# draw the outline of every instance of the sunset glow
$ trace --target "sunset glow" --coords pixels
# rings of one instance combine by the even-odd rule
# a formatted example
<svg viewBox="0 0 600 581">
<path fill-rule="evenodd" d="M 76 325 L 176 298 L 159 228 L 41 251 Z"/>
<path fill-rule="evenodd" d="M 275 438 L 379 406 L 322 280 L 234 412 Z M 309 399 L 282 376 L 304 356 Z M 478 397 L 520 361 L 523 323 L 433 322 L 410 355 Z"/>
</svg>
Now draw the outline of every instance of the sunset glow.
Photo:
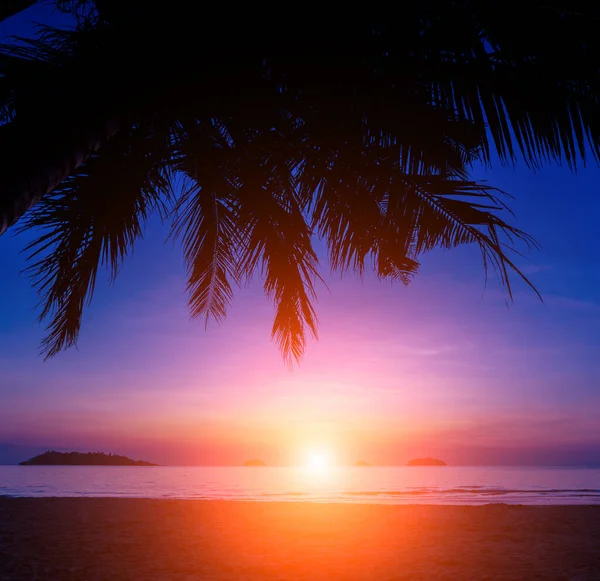
<svg viewBox="0 0 600 581">
<path fill-rule="evenodd" d="M 306 467 L 313 471 L 321 472 L 327 470 L 332 467 L 332 459 L 330 453 L 325 449 L 313 449 L 307 452 L 306 459 Z"/>
<path fill-rule="evenodd" d="M 500 292 L 492 286 L 482 296 L 482 273 L 475 267 L 477 248 L 467 248 L 452 256 L 434 252 L 424 259 L 422 273 L 407 287 L 384 284 L 367 275 L 361 281 L 328 277 L 323 269 L 329 290 L 321 290 L 318 305 L 320 340 L 310 341 L 302 363 L 288 370 L 270 336 L 274 308 L 264 298 L 260 280 L 239 291 L 230 314 L 221 325 L 190 322 L 186 297 L 180 291 L 185 282 L 175 246 L 163 243 L 165 232 L 158 220 L 151 222 L 143 243 L 124 267 L 116 288 L 100 286 L 78 347 L 44 363 L 36 348 L 45 330 L 35 324 L 35 291 L 20 273 L 26 266 L 20 250 L 28 235 L 2 238 L 3 267 L 0 402 L 0 447 L 5 462 L 17 462 L 51 448 L 110 451 L 166 465 L 240 465 L 249 458 L 261 458 L 269 465 L 352 465 L 359 459 L 374 465 L 406 464 L 412 457 L 433 456 L 454 464 L 593 464 L 600 443 L 598 376 L 600 310 L 597 295 L 600 270 L 575 266 L 541 252 L 531 276 L 544 292 L 544 305 L 519 287 L 509 311 Z M 530 195 L 534 201 L 556 183 L 565 191 L 582 188 L 582 203 L 595 200 L 594 170 L 576 179 L 549 171 L 540 176 L 539 188 L 527 193 L 514 174 L 497 173 L 497 184 L 516 195 L 515 210 L 529 219 L 533 234 L 550 240 L 566 209 L 537 222 L 530 205 L 516 203 Z M 586 266 L 598 262 L 591 234 L 573 251 L 564 249 L 565 261 L 577 252 Z M 581 287 L 570 293 L 552 278 L 563 269 L 582 279 Z M 312 450 L 330 450 L 329 459 L 306 460 Z M 573 239 L 578 232 L 569 229 L 565 239 Z M 594 232 L 591 224 L 580 231 Z"/>
</svg>

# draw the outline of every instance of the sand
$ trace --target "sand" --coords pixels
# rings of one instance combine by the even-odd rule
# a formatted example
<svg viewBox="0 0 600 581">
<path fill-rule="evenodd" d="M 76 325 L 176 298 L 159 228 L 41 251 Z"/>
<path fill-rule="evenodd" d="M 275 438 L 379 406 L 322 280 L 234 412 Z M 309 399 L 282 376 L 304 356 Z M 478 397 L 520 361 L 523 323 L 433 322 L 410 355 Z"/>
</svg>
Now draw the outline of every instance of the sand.
<svg viewBox="0 0 600 581">
<path fill-rule="evenodd" d="M 104 580 L 108 581 L 203 580 L 365 580 L 374 581 L 415 579 L 460 581 L 486 579 L 575 581 L 600 579 L 600 507 L 529 507 L 497 505 L 478 507 L 362 505 L 335 504 L 117 499 L 0 499 L 0 581 L 9 580 Z"/>
</svg>

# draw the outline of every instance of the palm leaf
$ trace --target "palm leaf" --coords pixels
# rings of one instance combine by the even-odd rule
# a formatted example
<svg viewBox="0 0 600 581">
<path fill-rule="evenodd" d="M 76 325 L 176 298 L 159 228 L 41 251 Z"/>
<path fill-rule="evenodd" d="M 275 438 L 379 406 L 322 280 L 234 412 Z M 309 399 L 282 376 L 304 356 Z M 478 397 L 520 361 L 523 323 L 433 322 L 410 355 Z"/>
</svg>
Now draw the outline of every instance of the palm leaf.
<svg viewBox="0 0 600 581">
<path fill-rule="evenodd" d="M 105 264 L 109 270 L 110 279 L 114 280 L 125 256 L 131 251 L 134 243 L 142 234 L 145 219 L 152 210 L 162 205 L 161 198 L 167 184 L 163 171 L 165 143 L 161 138 L 149 140 L 143 135 L 137 139 L 123 136 L 111 142 L 111 147 L 103 149 L 102 155 L 93 157 L 82 167 L 82 171 L 68 180 L 50 196 L 46 196 L 27 217 L 20 229 L 38 228 L 42 233 L 26 247 L 30 260 L 36 259 L 27 269 L 41 295 L 42 307 L 40 320 L 51 319 L 41 348 L 46 357 L 51 357 L 64 348 L 75 344 L 79 335 L 83 307 L 91 301 L 96 281 L 98 268 Z"/>
<path fill-rule="evenodd" d="M 598 162 L 600 151 L 600 127 L 597 114 L 600 73 L 597 66 L 600 55 L 600 41 L 596 32 L 600 11 L 592 2 L 573 10 L 570 2 L 531 2 L 519 5 L 517 9 L 497 10 L 487 2 L 451 2 L 427 2 L 422 6 L 427 25 L 420 35 L 420 44 L 427 58 L 419 70 L 422 81 L 432 89 L 442 107 L 475 124 L 480 132 L 485 160 L 490 163 L 493 151 L 505 162 L 514 162 L 519 156 L 530 166 L 537 167 L 549 161 L 565 162 L 572 168 L 590 155 Z"/>
<path fill-rule="evenodd" d="M 317 271 L 318 261 L 312 245 L 311 232 L 306 220 L 304 203 L 299 191 L 294 173 L 297 166 L 289 151 L 295 146 L 277 131 L 262 132 L 247 124 L 236 127 L 229 124 L 227 128 L 232 154 L 227 157 L 233 200 L 232 206 L 238 213 L 238 235 L 235 239 L 239 254 L 237 263 L 240 280 L 249 280 L 257 271 L 262 275 L 264 291 L 275 303 L 275 316 L 271 335 L 280 348 L 287 362 L 300 359 L 305 348 L 307 331 L 317 337 L 317 318 L 312 303 L 315 297 L 314 282 L 320 278 Z M 289 123 L 289 117 L 284 115 L 280 121 L 284 124 Z"/>
<path fill-rule="evenodd" d="M 532 3 L 518 13 L 478 0 L 425 1 L 403 6 L 403 18 L 390 18 L 380 9 L 315 16 L 304 12 L 282 27 L 270 26 L 260 12 L 227 14 L 218 5 L 199 22 L 183 0 L 165 6 L 136 2 L 65 0 L 58 4 L 78 17 L 73 31 L 42 30 L 40 37 L 11 48 L 0 47 L 0 103 L 3 112 L 0 147 L 8 152 L 0 182 L 0 233 L 38 202 L 24 225 L 44 228 L 41 237 L 30 249 L 39 259 L 32 269 L 44 301 L 43 317 L 53 318 L 45 350 L 51 354 L 77 340 L 83 304 L 90 297 L 100 262 L 115 270 L 142 231 L 145 216 L 174 188 L 173 175 L 185 184 L 176 209 L 173 233 L 182 239 L 192 316 L 221 319 L 233 297 L 233 287 L 260 272 L 265 292 L 276 303 L 273 335 L 288 360 L 302 356 L 307 333 L 317 334 L 313 305 L 318 263 L 312 243 L 317 235 L 326 241 L 333 270 L 364 272 L 371 267 L 379 277 L 409 282 L 422 255 L 436 247 L 478 244 L 486 267 L 493 267 L 512 297 L 513 250 L 535 243 L 507 222 L 503 193 L 468 178 L 474 161 L 490 162 L 495 148 L 502 163 L 522 157 L 532 167 L 557 159 L 573 167 L 590 145 L 594 157 L 600 156 L 598 41 L 593 25 L 583 22 L 594 10 L 568 11 L 566 2 Z M 158 146 L 147 120 L 162 120 Z M 227 22 L 228 41 L 223 45 L 223 29 L 214 22 Z M 555 43 L 559 32 L 566 34 L 566 43 Z M 152 141 L 156 155 L 144 146 Z M 125 182 L 136 185 L 125 193 Z"/>
<path fill-rule="evenodd" d="M 43 198 L 75 175 L 81 165 L 85 162 L 119 131 L 122 119 L 113 111 L 106 113 L 102 91 L 87 90 L 89 98 L 85 98 L 74 89 L 90 72 L 84 73 L 84 65 L 78 58 L 78 46 L 89 33 L 82 31 L 57 30 L 46 26 L 40 39 L 23 39 L 20 45 L 1 45 L 0 65 L 2 76 L 0 82 L 1 116 L 4 123 L 0 125 L 0 148 L 5 152 L 0 194 L 0 234 L 17 222 L 19 218 Z"/>
<path fill-rule="evenodd" d="M 0 22 L 5 20 L 18 13 L 23 11 L 31 6 L 36 3 L 36 0 L 4 0 L 0 6 Z"/>
<path fill-rule="evenodd" d="M 227 178 L 221 153 L 228 148 L 214 124 L 192 123 L 186 132 L 180 134 L 180 161 L 178 168 L 186 178 L 182 185 L 184 192 L 177 205 L 177 216 L 173 226 L 175 236 L 182 238 L 184 255 L 188 272 L 188 290 L 191 313 L 193 317 L 205 316 L 207 324 L 210 316 L 217 321 L 222 320 L 233 297 L 232 281 L 239 282 L 236 254 L 236 241 L 240 240 L 238 217 L 236 209 L 233 205 L 231 193 L 232 188 Z"/>
</svg>

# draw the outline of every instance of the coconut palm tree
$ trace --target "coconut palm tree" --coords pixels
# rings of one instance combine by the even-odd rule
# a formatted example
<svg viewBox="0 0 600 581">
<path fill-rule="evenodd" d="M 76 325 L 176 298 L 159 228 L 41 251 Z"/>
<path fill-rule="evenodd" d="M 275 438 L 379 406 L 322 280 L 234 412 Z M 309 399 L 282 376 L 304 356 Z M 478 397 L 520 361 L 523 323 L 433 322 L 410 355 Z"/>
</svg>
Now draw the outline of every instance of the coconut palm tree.
<svg viewBox="0 0 600 581">
<path fill-rule="evenodd" d="M 173 234 L 181 239 L 187 265 L 191 313 L 222 319 L 236 287 L 259 271 L 276 309 L 273 333 L 286 358 L 300 358 L 308 331 L 316 335 L 317 321 L 312 302 L 319 268 L 312 242 L 319 236 L 327 243 L 331 268 L 342 271 L 372 268 L 379 277 L 408 282 L 417 269 L 419 257 L 434 248 L 477 243 L 486 266 L 493 266 L 511 297 L 510 270 L 521 276 L 512 259 L 519 243 L 534 244 L 530 237 L 508 223 L 504 193 L 468 177 L 474 162 L 525 163 L 534 168 L 554 160 L 576 168 L 578 160 L 599 159 L 600 147 L 597 10 L 586 6 L 574 11 L 571 2 L 550 1 L 515 4 L 474 0 L 422 0 L 403 7 L 402 19 L 377 8 L 361 8 L 360 13 L 315 11 L 299 7 L 292 15 L 269 8 L 217 6 L 202 10 L 183 0 L 149 3 L 138 0 L 61 0 L 55 5 L 73 16 L 72 29 L 42 27 L 35 38 L 3 46 L 0 51 L 1 148 L 4 153 L 0 185 L 0 234 L 15 224 L 40 233 L 28 247 L 32 260 L 30 273 L 42 297 L 41 318 L 50 320 L 43 350 L 48 357 L 77 342 L 84 305 L 91 299 L 99 266 L 106 265 L 112 278 L 142 232 L 146 218 L 154 211 L 173 222 Z"/>
</svg>

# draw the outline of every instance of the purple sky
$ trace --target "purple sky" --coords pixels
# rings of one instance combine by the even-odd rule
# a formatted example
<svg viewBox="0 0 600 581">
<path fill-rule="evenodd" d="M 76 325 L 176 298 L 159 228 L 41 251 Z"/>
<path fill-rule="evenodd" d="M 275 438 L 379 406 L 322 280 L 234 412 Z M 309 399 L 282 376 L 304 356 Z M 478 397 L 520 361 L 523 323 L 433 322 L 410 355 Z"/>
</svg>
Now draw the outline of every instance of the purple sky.
<svg viewBox="0 0 600 581">
<path fill-rule="evenodd" d="M 26 446 L 105 449 L 167 463 L 239 463 L 247 457 L 263 457 L 270 462 L 295 463 L 309 447 L 327 448 L 340 461 L 353 461 L 360 457 L 375 463 L 403 463 L 413 455 L 441 456 L 450 463 L 600 463 L 600 228 L 599 169 L 590 167 L 575 174 L 554 166 L 536 174 L 525 169 L 493 169 L 483 177 L 514 195 L 515 223 L 538 239 L 543 249 L 519 262 L 545 298 L 543 305 L 522 285 L 517 285 L 516 300 L 508 310 L 493 279 L 484 293 L 484 276 L 476 247 L 425 256 L 421 273 L 408 288 L 365 279 L 326 277 L 330 289 L 319 292 L 320 340 L 310 342 L 304 361 L 290 372 L 269 337 L 273 311 L 258 285 L 239 292 L 228 317 L 221 326 L 189 321 L 180 248 L 165 240 L 166 231 L 155 219 L 112 289 L 102 282 L 85 317 L 79 346 L 45 363 L 38 353 L 43 331 L 36 323 L 36 295 L 22 271 L 26 264 L 21 251 L 29 237 L 8 235 L 0 237 L 0 442 Z"/>
</svg>

